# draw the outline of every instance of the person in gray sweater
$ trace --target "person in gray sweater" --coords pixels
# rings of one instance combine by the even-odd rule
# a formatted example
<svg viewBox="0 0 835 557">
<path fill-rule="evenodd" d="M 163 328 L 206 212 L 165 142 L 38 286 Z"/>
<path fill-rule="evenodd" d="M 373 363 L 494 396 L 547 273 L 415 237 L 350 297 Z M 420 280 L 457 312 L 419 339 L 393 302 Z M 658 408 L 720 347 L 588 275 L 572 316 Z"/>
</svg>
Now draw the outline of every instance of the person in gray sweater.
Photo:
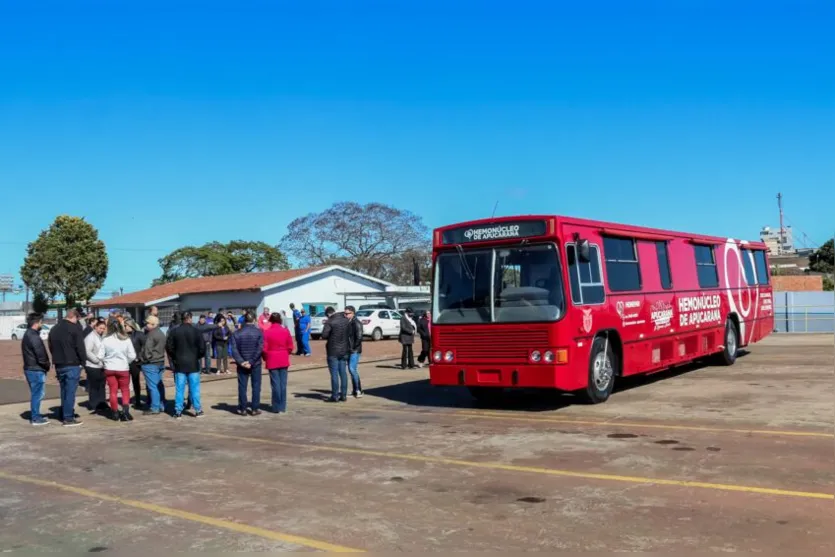
<svg viewBox="0 0 835 557">
<path fill-rule="evenodd" d="M 165 368 L 166 336 L 159 328 L 159 318 L 150 314 L 146 321 L 146 339 L 139 358 L 141 367 L 149 393 L 150 407 L 142 415 L 158 415 L 164 410 L 165 400 L 165 391 L 163 381 L 163 376 Z"/>
</svg>

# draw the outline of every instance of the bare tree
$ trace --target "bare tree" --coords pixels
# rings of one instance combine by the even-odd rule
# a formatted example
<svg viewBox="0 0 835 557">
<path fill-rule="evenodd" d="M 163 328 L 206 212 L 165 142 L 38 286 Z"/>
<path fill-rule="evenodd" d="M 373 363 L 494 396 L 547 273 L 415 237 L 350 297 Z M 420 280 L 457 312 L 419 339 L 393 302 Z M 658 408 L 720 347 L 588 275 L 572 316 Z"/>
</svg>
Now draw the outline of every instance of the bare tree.
<svg viewBox="0 0 835 557">
<path fill-rule="evenodd" d="M 289 231 L 282 239 L 280 248 L 303 265 L 338 264 L 378 278 L 400 283 L 412 283 L 413 261 L 418 261 L 423 280 L 427 279 L 431 260 L 431 246 L 430 231 L 421 218 L 409 211 L 399 209 L 380 203 L 359 204 L 355 202 L 339 202 L 323 212 L 316 214 L 312 213 L 294 220 L 289 226 Z"/>
</svg>

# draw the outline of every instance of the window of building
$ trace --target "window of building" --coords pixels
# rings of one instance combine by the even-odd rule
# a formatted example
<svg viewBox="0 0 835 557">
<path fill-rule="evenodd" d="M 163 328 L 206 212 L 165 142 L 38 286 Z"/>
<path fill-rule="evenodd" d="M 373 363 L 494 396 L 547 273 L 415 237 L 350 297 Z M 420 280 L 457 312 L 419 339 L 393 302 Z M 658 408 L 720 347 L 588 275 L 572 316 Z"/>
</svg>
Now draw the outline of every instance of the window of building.
<svg viewBox="0 0 835 557">
<path fill-rule="evenodd" d="M 580 262 L 577 257 L 576 244 L 568 244 L 566 248 L 570 286 L 572 300 L 575 305 L 591 305 L 604 303 L 605 293 L 601 276 L 601 269 L 599 249 L 596 245 L 591 245 L 589 251 L 589 262 Z"/>
<path fill-rule="evenodd" d="M 703 245 L 694 245 L 694 251 L 697 269 L 698 280 L 700 288 L 715 288 L 719 286 L 718 273 L 714 256 L 714 250 L 713 246 Z"/>
<path fill-rule="evenodd" d="M 662 289 L 672 289 L 672 284 L 671 269 L 669 261 L 668 245 L 666 241 L 655 241 L 661 283 Z"/>
<path fill-rule="evenodd" d="M 604 256 L 606 261 L 607 277 L 609 289 L 614 292 L 641 290 L 641 279 L 636 247 L 636 243 L 632 238 L 606 237 L 604 241 Z"/>
<path fill-rule="evenodd" d="M 755 250 L 754 253 L 756 269 L 757 269 L 757 280 L 760 285 L 765 285 L 769 284 L 768 266 L 767 264 L 765 252 L 762 250 Z"/>
</svg>

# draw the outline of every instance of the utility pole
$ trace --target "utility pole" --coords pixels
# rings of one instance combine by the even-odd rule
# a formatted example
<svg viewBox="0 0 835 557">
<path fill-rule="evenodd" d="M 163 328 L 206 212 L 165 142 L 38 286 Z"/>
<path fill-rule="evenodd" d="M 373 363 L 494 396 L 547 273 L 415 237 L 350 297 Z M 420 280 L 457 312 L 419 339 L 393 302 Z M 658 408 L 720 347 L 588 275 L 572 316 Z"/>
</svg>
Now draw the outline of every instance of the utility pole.
<svg viewBox="0 0 835 557">
<path fill-rule="evenodd" d="M 782 203 L 782 194 L 778 192 L 777 197 L 779 213 L 779 234 L 780 242 L 778 248 L 778 253 L 783 253 L 783 248 L 786 242 L 786 238 L 784 224 L 784 219 Z"/>
</svg>

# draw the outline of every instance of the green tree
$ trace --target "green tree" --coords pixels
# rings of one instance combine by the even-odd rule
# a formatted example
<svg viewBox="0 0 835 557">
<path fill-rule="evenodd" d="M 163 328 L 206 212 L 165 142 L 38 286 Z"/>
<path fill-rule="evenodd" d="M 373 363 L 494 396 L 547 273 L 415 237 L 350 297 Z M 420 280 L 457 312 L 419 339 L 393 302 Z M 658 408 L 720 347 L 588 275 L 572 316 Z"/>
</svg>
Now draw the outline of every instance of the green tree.
<svg viewBox="0 0 835 557">
<path fill-rule="evenodd" d="M 39 313 L 44 314 L 49 310 L 49 300 L 43 293 L 36 292 L 33 297 L 32 306 L 32 310 Z"/>
<path fill-rule="evenodd" d="M 832 273 L 835 268 L 835 240 L 830 239 L 810 256 L 810 270 L 817 272 L 828 273 Z"/>
<path fill-rule="evenodd" d="M 421 280 L 428 281 L 431 264 L 431 241 L 430 232 L 420 217 L 410 212 L 379 203 L 360 204 L 355 202 L 339 202 L 319 214 L 312 213 L 295 219 L 289 226 L 289 232 L 282 238 L 281 245 L 284 251 L 304 265 L 338 264 L 378 278 L 401 284 L 412 284 L 414 261 L 418 263 Z"/>
<path fill-rule="evenodd" d="M 176 250 L 158 261 L 162 269 L 162 275 L 153 281 L 153 285 L 168 283 L 187 278 L 266 271 L 284 270 L 290 268 L 287 259 L 280 249 L 264 242 L 236 240 L 225 244 L 218 242 L 211 242 L 201 246 L 187 246 Z"/>
<path fill-rule="evenodd" d="M 83 218 L 63 215 L 56 218 L 50 227 L 40 233 L 37 239 L 28 245 L 27 254 L 20 272 L 23 282 L 35 292 L 50 300 L 62 295 L 67 308 L 75 307 L 76 302 L 89 300 L 103 285 L 108 272 L 108 259 L 104 243 L 99 239 L 97 230 Z"/>
<path fill-rule="evenodd" d="M 826 291 L 831 291 L 835 290 L 835 281 L 832 276 L 826 276 L 826 274 L 823 278 L 823 290 Z"/>
</svg>

